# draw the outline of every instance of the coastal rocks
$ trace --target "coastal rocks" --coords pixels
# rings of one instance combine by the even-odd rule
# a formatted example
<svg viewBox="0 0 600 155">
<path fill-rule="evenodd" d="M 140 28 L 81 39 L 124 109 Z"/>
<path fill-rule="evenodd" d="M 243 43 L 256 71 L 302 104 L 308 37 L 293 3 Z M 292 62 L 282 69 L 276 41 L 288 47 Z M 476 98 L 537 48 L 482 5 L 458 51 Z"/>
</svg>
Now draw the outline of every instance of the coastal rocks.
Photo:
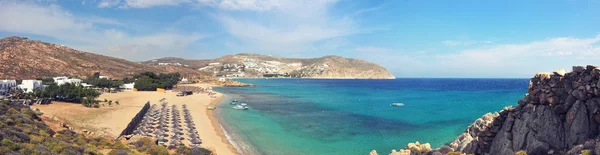
<svg viewBox="0 0 600 155">
<path fill-rule="evenodd" d="M 377 151 L 376 150 L 372 150 L 369 154 L 370 155 L 378 155 Z"/>
<path fill-rule="evenodd" d="M 411 155 L 411 151 L 410 150 L 406 150 L 402 149 L 398 151 L 396 151 L 395 149 L 388 155 Z"/>
<path fill-rule="evenodd" d="M 431 151 L 425 154 L 441 153 L 442 154 L 454 151 L 470 154 L 491 155 L 501 155 L 525 152 L 529 154 L 600 154 L 600 70 L 597 66 L 589 65 L 587 66 L 574 66 L 572 71 L 558 70 L 552 73 L 538 72 L 530 81 L 527 94 L 517 102 L 518 106 L 506 108 L 497 113 L 489 113 L 474 121 L 467 129 L 448 145 Z"/>
<path fill-rule="evenodd" d="M 403 149 L 398 150 L 400 151 L 392 150 L 392 153 L 389 155 L 419 155 L 427 153 L 431 151 L 431 145 L 428 143 L 420 144 L 418 141 L 414 143 L 410 143 Z M 433 153 L 432 151 L 431 153 Z"/>
</svg>

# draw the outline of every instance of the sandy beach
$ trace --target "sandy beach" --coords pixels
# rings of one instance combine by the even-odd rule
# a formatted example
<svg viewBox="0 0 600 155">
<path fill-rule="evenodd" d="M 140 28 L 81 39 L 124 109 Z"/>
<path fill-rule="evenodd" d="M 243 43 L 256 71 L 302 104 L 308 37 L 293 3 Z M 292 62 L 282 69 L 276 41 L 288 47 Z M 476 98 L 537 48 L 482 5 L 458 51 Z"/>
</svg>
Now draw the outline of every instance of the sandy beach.
<svg viewBox="0 0 600 155">
<path fill-rule="evenodd" d="M 165 98 L 169 105 L 176 105 L 181 108 L 181 105 L 186 104 L 191 112 L 192 117 L 203 143 L 201 146 L 208 148 L 214 151 L 219 155 L 232 155 L 239 154 L 226 138 L 220 126 L 217 118 L 214 118 L 212 111 L 206 109 L 207 106 L 217 104 L 219 100 L 223 95 L 217 92 L 217 98 L 212 98 L 206 94 L 197 94 L 181 97 L 176 96 L 177 93 L 169 91 L 163 93 L 159 92 L 140 92 L 127 91 L 116 93 L 106 93 L 101 95 L 98 99 L 104 101 L 104 99 L 113 101 L 112 107 L 105 102 L 101 102 L 101 108 L 87 108 L 79 104 L 58 102 L 48 105 L 36 105 L 32 108 L 39 108 L 46 116 L 68 124 L 77 131 L 87 130 L 92 132 L 97 135 L 108 136 L 116 138 L 140 110 L 147 101 L 151 104 L 159 104 L 159 100 Z M 184 86 L 210 87 L 210 84 L 189 84 Z M 119 101 L 120 105 L 115 105 L 114 101 Z"/>
</svg>

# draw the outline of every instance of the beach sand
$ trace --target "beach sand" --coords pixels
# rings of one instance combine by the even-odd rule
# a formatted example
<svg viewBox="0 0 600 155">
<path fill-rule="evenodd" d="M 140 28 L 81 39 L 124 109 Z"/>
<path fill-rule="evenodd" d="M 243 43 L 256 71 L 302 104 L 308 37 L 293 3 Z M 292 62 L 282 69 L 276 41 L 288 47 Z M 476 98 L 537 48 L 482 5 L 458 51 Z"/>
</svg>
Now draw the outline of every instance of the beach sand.
<svg viewBox="0 0 600 155">
<path fill-rule="evenodd" d="M 207 106 L 217 104 L 223 94 L 217 93 L 217 98 L 212 98 L 206 94 L 197 94 L 181 97 L 176 96 L 176 92 L 168 91 L 164 93 L 156 92 L 137 92 L 128 91 L 116 93 L 106 93 L 101 95 L 98 99 L 103 101 L 105 99 L 113 101 L 112 107 L 105 102 L 100 103 L 105 105 L 100 108 L 87 108 L 79 104 L 58 102 L 48 105 L 34 105 L 33 108 L 39 108 L 48 117 L 67 123 L 77 131 L 87 130 L 92 132 L 97 135 L 108 136 L 116 138 L 128 124 L 131 120 L 141 109 L 146 102 L 150 101 L 150 104 L 159 104 L 159 100 L 165 98 L 169 105 L 177 105 L 181 110 L 181 105 L 186 104 L 191 112 L 192 117 L 202 141 L 202 147 L 208 148 L 214 151 L 219 155 L 230 155 L 239 154 L 233 146 L 229 142 L 225 136 L 217 118 L 214 118 L 212 111 L 206 109 Z M 185 86 L 209 87 L 209 84 L 189 84 Z M 120 105 L 115 105 L 115 101 L 119 101 Z"/>
</svg>

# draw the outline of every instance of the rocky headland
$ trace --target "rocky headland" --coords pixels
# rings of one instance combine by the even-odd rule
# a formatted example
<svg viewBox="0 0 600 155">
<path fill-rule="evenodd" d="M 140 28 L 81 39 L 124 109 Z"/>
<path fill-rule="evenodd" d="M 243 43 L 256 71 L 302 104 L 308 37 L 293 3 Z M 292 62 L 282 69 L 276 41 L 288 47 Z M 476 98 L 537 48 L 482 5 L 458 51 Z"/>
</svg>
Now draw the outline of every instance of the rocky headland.
<svg viewBox="0 0 600 155">
<path fill-rule="evenodd" d="M 229 55 L 214 59 L 198 60 L 188 60 L 180 58 L 167 57 L 143 62 L 145 64 L 161 66 L 184 66 L 198 70 L 206 73 L 213 74 L 217 77 L 232 77 L 255 78 L 302 78 L 325 79 L 396 79 L 386 68 L 374 63 L 358 59 L 339 57 L 341 56 L 325 56 L 317 58 L 286 58 L 256 54 L 242 53 L 241 54 Z"/>
<path fill-rule="evenodd" d="M 573 66 L 571 73 L 564 70 L 557 70 L 552 73 L 544 72 L 537 73 L 530 81 L 528 92 L 524 97 L 518 101 L 518 105 L 504 108 L 499 112 L 486 114 L 467 127 L 465 131 L 449 144 L 436 149 L 430 149 L 418 147 L 413 142 L 399 151 L 393 150 L 390 155 L 406 155 L 427 154 L 432 155 L 455 154 L 496 155 L 523 154 L 564 154 L 568 155 L 589 154 L 600 154 L 600 139 L 599 135 L 600 125 L 600 69 L 596 66 L 589 65 L 587 66 Z M 373 150 L 370 155 L 378 154 Z"/>
</svg>

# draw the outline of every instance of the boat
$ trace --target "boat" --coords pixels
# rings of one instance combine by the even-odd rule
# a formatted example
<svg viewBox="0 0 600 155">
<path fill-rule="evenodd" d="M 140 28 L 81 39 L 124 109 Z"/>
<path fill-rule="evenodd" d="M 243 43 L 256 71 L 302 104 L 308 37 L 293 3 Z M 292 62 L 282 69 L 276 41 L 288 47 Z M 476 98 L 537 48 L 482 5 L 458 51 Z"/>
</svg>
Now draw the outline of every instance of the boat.
<svg viewBox="0 0 600 155">
<path fill-rule="evenodd" d="M 228 104 L 232 105 L 236 105 L 236 102 L 231 102 Z"/>
<path fill-rule="evenodd" d="M 391 103 L 390 106 L 395 106 L 400 107 L 405 105 L 402 103 Z"/>
<path fill-rule="evenodd" d="M 247 106 L 238 105 L 231 107 L 236 110 L 246 110 L 249 108 Z"/>
<path fill-rule="evenodd" d="M 209 106 L 208 105 L 207 110 L 215 110 L 216 108 L 216 106 Z"/>
<path fill-rule="evenodd" d="M 247 106 L 247 104 L 246 103 L 242 103 L 239 105 L 243 106 Z"/>
<path fill-rule="evenodd" d="M 233 100 L 232 102 L 237 102 L 237 100 Z"/>
</svg>

